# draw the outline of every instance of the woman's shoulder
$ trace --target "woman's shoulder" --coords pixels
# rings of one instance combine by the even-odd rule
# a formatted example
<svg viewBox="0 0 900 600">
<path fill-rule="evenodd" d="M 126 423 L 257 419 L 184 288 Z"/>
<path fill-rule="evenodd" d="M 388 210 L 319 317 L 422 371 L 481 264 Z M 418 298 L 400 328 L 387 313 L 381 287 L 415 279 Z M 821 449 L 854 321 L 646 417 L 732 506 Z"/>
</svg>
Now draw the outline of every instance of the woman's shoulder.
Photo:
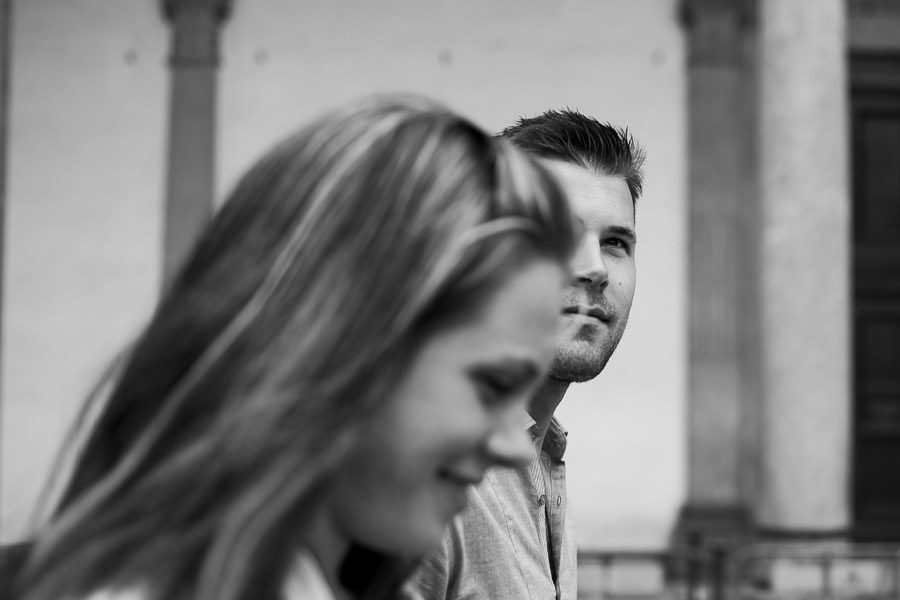
<svg viewBox="0 0 900 600">
<path fill-rule="evenodd" d="M 283 599 L 288 600 L 336 600 L 316 560 L 309 553 L 301 552 L 294 561 L 283 591 Z M 76 598 L 68 598 L 64 600 L 145 600 L 148 596 L 139 587 L 113 590 L 108 589 L 96 591 L 87 596 Z"/>
</svg>

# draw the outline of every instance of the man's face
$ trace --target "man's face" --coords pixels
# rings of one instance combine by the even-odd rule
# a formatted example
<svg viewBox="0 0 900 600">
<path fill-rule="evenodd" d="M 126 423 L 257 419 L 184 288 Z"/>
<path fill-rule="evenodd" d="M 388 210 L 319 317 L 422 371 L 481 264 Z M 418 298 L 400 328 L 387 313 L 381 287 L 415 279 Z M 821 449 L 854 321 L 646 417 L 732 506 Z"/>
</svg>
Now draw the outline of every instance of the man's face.
<svg viewBox="0 0 900 600">
<path fill-rule="evenodd" d="M 633 200 L 624 178 L 603 175 L 570 163 L 553 160 L 544 162 L 557 176 L 567 193 L 577 216 L 583 221 L 585 231 L 572 262 L 572 279 L 565 296 L 564 311 L 555 357 L 550 372 L 551 377 L 568 382 L 583 382 L 594 378 L 601 372 L 615 349 L 624 331 L 635 291 L 635 224 Z"/>
</svg>

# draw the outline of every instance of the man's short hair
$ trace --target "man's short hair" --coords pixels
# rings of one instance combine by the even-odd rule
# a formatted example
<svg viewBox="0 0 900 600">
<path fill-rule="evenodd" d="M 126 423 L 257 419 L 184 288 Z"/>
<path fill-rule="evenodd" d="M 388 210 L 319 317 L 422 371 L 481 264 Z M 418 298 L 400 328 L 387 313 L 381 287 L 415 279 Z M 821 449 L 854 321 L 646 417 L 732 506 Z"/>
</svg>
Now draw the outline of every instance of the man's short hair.
<svg viewBox="0 0 900 600">
<path fill-rule="evenodd" d="M 604 175 L 624 178 L 635 203 L 642 193 L 645 152 L 626 129 L 617 128 L 570 109 L 559 110 L 549 110 L 538 116 L 529 118 L 521 118 L 513 125 L 504 129 L 497 136 L 534 155 L 548 159 L 560 160 L 594 170 Z"/>
</svg>

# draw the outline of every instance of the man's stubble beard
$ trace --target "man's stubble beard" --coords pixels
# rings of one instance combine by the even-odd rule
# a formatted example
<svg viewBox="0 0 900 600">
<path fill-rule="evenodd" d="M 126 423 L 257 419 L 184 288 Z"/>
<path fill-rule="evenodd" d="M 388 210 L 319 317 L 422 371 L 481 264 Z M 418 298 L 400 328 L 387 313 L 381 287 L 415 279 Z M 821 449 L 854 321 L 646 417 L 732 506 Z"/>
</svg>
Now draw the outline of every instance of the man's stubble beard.
<svg viewBox="0 0 900 600">
<path fill-rule="evenodd" d="M 580 331 L 572 340 L 559 344 L 549 371 L 549 378 L 568 383 L 580 383 L 590 381 L 599 375 L 602 371 L 618 345 L 624 332 L 626 322 L 622 322 L 616 330 L 609 332 L 609 336 L 601 341 L 590 339 L 590 336 L 582 336 Z"/>
</svg>

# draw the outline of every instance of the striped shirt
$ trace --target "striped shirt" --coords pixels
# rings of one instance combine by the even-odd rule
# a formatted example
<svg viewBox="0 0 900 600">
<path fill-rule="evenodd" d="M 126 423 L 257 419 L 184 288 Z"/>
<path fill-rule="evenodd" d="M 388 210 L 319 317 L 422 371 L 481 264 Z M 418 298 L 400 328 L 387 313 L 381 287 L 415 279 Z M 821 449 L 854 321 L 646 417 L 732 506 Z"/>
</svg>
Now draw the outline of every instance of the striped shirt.
<svg viewBox="0 0 900 600">
<path fill-rule="evenodd" d="M 566 433 L 556 420 L 552 421 L 539 453 L 537 447 L 539 432 L 536 423 L 528 416 L 527 427 L 535 443 L 536 456 L 529 466 L 520 469 L 496 468 L 489 470 L 484 481 L 472 492 L 467 509 L 452 522 L 440 549 L 428 556 L 405 588 L 404 597 L 410 600 L 484 600 L 575 600 L 577 595 L 577 558 L 571 519 L 567 512 L 564 453 L 566 446 Z"/>
</svg>

